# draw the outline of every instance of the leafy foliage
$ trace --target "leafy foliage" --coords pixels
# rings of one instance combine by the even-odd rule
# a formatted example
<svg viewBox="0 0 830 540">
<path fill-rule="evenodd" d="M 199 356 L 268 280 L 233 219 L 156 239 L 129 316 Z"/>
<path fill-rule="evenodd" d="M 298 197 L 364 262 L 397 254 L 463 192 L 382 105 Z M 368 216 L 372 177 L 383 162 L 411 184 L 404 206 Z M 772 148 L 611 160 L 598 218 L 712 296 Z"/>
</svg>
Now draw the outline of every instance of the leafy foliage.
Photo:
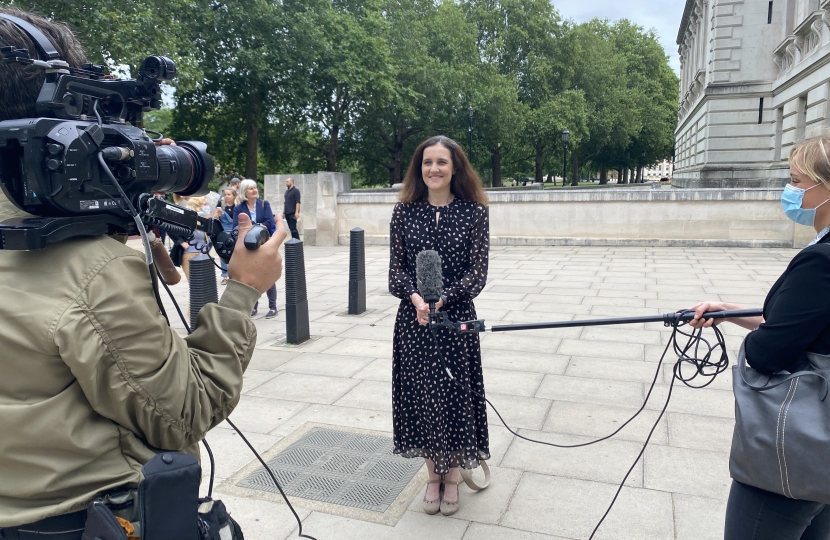
<svg viewBox="0 0 830 540">
<path fill-rule="evenodd" d="M 576 180 L 580 168 L 603 172 L 656 162 L 672 155 L 679 83 L 655 34 L 627 21 L 595 20 L 579 25 L 563 21 L 549 0 L 141 0 L 0 0 L 69 24 L 80 36 L 91 60 L 134 73 L 147 54 L 163 54 L 176 60 L 180 75 L 175 83 L 175 107 L 147 114 L 147 127 L 177 138 L 206 140 L 224 176 L 241 175 L 261 179 L 265 173 L 349 170 L 358 185 L 388 185 L 400 181 L 417 142 L 440 132 L 460 141 L 487 182 L 500 186 L 505 176 L 532 176 L 538 181 L 562 174 L 562 130 L 570 131 L 568 176 Z M 471 146 L 468 107 L 474 108 Z"/>
</svg>

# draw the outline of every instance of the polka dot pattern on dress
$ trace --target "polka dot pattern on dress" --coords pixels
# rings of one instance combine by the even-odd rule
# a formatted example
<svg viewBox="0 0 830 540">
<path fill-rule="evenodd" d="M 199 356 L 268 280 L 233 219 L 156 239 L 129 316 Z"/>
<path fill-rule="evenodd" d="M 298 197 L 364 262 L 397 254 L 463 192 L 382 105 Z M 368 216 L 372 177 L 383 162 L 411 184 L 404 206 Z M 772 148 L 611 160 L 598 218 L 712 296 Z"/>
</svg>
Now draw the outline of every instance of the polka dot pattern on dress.
<svg viewBox="0 0 830 540">
<path fill-rule="evenodd" d="M 427 327 L 419 325 L 410 296 L 416 292 L 416 255 L 423 250 L 434 249 L 441 255 L 444 291 L 448 304 L 442 308 L 453 321 L 477 319 L 473 300 L 486 285 L 489 250 L 489 225 L 487 208 L 478 203 L 455 198 L 448 206 L 437 207 L 425 202 L 399 203 L 395 206 L 391 223 L 389 289 L 401 302 L 395 323 L 393 345 L 393 430 L 394 452 L 406 457 L 423 457 L 435 462 L 435 474 L 445 474 L 453 467 L 476 468 L 481 460 L 489 459 L 489 439 L 485 401 L 452 382 L 441 366 L 437 350 Z M 475 334 L 459 334 L 440 328 L 437 333 L 442 352 L 449 368 L 460 384 L 484 394 L 479 336 Z"/>
</svg>

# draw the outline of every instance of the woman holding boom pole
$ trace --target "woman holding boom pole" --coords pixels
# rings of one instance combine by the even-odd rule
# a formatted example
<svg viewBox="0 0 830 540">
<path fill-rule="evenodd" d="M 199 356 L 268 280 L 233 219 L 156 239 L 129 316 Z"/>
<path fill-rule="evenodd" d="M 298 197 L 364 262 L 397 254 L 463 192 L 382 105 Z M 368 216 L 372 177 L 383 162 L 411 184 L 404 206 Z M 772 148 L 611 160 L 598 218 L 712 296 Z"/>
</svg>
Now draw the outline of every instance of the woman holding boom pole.
<svg viewBox="0 0 830 540">
<path fill-rule="evenodd" d="M 763 317 L 725 319 L 752 331 L 745 339 L 743 348 L 747 365 L 765 375 L 799 372 L 812 369 L 808 355 L 830 355 L 830 203 L 830 137 L 823 136 L 807 140 L 793 147 L 789 158 L 791 178 L 781 197 L 783 211 L 796 223 L 814 227 L 818 235 L 811 243 L 793 258 L 788 267 L 771 288 L 764 303 Z M 800 486 L 788 485 L 787 457 L 791 468 L 809 466 L 819 453 L 830 452 L 830 441 L 824 449 L 793 448 L 793 442 L 775 441 L 776 449 L 780 446 L 778 461 L 784 458 L 781 494 L 760 488 L 736 480 L 736 471 L 752 471 L 753 463 L 765 460 L 774 463 L 774 456 L 762 456 L 753 444 L 763 438 L 783 438 L 787 432 L 778 432 L 782 417 L 785 421 L 790 408 L 783 406 L 797 397 L 798 384 L 791 386 L 776 419 L 763 414 L 762 421 L 769 425 L 769 433 L 750 433 L 748 445 L 739 436 L 740 416 L 738 420 L 730 465 L 733 481 L 726 509 L 725 540 L 814 540 L 830 538 L 830 508 L 821 502 L 800 499 L 790 496 Z M 710 300 L 694 306 L 695 320 L 689 324 L 695 328 L 708 327 L 720 322 L 701 318 L 705 312 L 741 309 L 737 304 Z M 830 423 L 830 417 L 817 419 L 822 424 Z M 801 384 L 802 397 L 808 385 Z M 791 425 L 801 419 L 791 417 Z M 742 403 L 736 390 L 737 405 Z M 734 377 L 743 377 L 739 371 Z"/>
</svg>

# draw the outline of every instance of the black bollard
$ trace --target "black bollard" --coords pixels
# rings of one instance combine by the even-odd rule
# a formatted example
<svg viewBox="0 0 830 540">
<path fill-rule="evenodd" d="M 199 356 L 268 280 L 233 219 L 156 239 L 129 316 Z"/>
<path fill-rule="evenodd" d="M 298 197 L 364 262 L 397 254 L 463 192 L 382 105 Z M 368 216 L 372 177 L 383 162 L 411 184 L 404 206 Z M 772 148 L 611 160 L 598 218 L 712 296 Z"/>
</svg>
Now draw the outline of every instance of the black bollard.
<svg viewBox="0 0 830 540">
<path fill-rule="evenodd" d="M 303 243 L 300 239 L 292 239 L 285 242 L 285 264 L 286 332 L 286 342 L 290 344 L 298 344 L 310 339 L 308 305 L 303 250 Z"/>
<path fill-rule="evenodd" d="M 189 282 L 190 296 L 189 302 L 190 308 L 190 323 L 191 329 L 195 328 L 198 314 L 202 307 L 208 303 L 218 303 L 218 295 L 214 262 L 205 254 L 201 254 L 190 260 L 189 265 L 190 284 Z"/>
<path fill-rule="evenodd" d="M 360 314 L 366 311 L 366 291 L 365 268 L 365 251 L 364 230 L 360 228 L 355 228 L 350 231 L 350 250 L 349 281 L 348 314 Z"/>
</svg>

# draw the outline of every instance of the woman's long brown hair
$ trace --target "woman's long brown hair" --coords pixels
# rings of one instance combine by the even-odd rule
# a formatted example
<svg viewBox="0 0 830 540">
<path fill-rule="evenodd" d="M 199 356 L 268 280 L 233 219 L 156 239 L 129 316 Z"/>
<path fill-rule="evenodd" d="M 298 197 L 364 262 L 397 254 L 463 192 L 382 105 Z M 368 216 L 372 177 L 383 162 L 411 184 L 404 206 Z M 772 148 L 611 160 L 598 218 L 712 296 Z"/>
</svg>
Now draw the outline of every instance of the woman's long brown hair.
<svg viewBox="0 0 830 540">
<path fill-rule="evenodd" d="M 456 141 L 444 136 L 434 136 L 422 142 L 416 149 L 404 178 L 403 185 L 399 193 L 399 199 L 406 203 L 427 200 L 428 190 L 422 176 L 422 167 L 423 155 L 426 148 L 439 144 L 447 148 L 450 152 L 454 171 L 450 185 L 452 194 L 459 199 L 477 202 L 483 205 L 488 205 L 488 197 L 483 188 L 482 182 L 464 152 Z"/>
</svg>

